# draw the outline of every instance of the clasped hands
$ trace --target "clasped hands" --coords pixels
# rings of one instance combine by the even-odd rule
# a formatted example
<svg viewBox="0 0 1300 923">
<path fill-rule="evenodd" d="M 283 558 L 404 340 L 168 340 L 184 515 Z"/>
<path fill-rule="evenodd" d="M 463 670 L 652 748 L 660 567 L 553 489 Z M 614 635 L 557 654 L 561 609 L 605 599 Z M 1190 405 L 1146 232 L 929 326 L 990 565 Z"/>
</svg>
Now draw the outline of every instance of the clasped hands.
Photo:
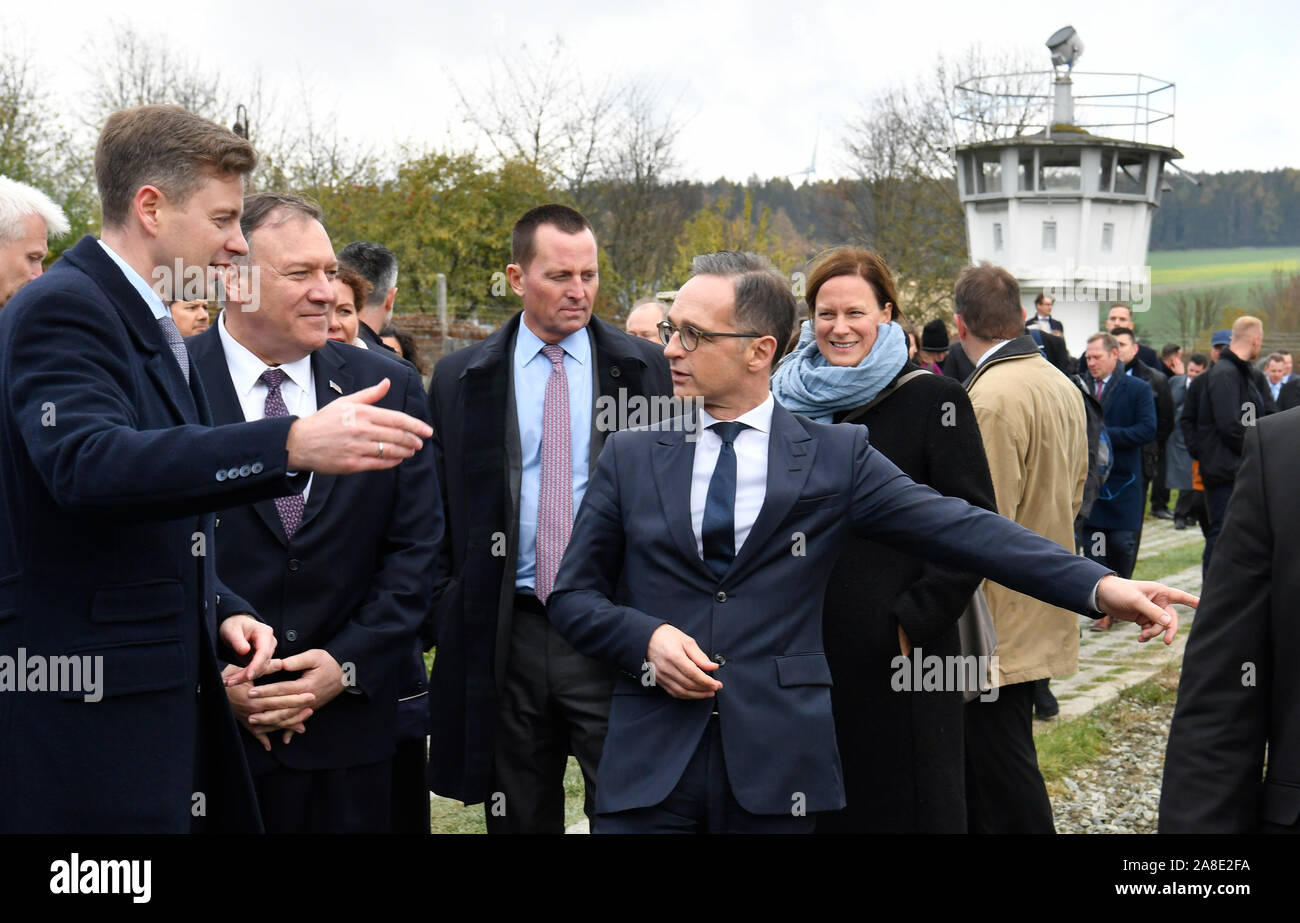
<svg viewBox="0 0 1300 923">
<path fill-rule="evenodd" d="M 221 626 L 221 636 L 238 655 L 252 654 L 247 668 L 229 664 L 223 671 L 223 679 L 232 710 L 240 723 L 267 751 L 271 750 L 270 734 L 281 731 L 283 743 L 288 744 L 294 733 L 306 733 L 305 720 L 345 690 L 344 674 L 338 662 L 324 649 L 312 649 L 284 659 L 271 658 L 277 643 L 271 628 L 247 615 L 236 615 L 226 619 Z M 282 671 L 302 671 L 297 679 L 255 686 L 253 682 L 258 677 Z"/>
</svg>

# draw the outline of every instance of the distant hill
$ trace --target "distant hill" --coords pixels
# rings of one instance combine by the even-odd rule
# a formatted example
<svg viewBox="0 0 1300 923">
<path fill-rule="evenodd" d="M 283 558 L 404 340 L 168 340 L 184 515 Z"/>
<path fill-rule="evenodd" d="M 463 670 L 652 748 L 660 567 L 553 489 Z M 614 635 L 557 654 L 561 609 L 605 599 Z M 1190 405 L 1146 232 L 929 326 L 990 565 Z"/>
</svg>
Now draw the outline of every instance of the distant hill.
<svg viewBox="0 0 1300 923">
<path fill-rule="evenodd" d="M 1153 251 L 1210 248 L 1300 246 L 1300 169 L 1288 168 L 1265 172 L 1241 171 L 1198 175 L 1199 186 L 1172 171 L 1165 176 L 1169 187 L 1153 220 L 1150 247 Z M 796 230 L 822 246 L 843 240 L 848 180 L 818 182 L 795 187 L 786 177 L 763 180 L 753 177 L 744 182 L 720 179 L 708 184 L 682 184 L 686 198 L 713 201 L 723 197 L 739 206 L 748 187 L 756 207 L 768 207 L 774 215 L 784 212 Z"/>
</svg>

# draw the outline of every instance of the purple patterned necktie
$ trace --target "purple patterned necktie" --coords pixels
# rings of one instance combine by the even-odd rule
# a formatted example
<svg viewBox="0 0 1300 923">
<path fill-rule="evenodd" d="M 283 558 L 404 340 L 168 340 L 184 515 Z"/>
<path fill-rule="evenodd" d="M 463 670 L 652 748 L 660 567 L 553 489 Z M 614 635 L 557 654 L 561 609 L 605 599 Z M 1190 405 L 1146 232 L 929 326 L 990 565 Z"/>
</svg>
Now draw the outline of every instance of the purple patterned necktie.
<svg viewBox="0 0 1300 923">
<path fill-rule="evenodd" d="M 563 366 L 564 350 L 560 345 L 545 345 L 542 351 L 553 365 L 545 389 L 541 446 L 541 466 L 537 531 L 535 595 L 544 603 L 551 593 L 560 562 L 570 536 L 573 521 L 572 504 L 573 488 L 572 484 L 571 439 L 567 377 Z"/>
<path fill-rule="evenodd" d="M 288 416 L 289 412 L 282 396 L 281 386 L 288 377 L 282 369 L 266 369 L 258 379 L 268 388 L 264 408 L 264 416 L 268 418 L 273 417 Z M 305 504 L 301 492 L 296 492 L 274 500 L 287 537 L 292 538 L 301 523 Z"/>
</svg>

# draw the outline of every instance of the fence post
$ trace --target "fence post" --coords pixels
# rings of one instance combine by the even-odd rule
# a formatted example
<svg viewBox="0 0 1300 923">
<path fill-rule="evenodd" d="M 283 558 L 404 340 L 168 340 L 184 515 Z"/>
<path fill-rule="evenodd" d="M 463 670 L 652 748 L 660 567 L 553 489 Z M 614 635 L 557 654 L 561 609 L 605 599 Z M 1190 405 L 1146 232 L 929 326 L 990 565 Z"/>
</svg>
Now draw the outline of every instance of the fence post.
<svg viewBox="0 0 1300 923">
<path fill-rule="evenodd" d="M 437 309 L 441 333 L 444 340 L 448 335 L 449 327 L 447 309 L 447 279 L 445 273 L 436 273 L 436 289 Z"/>
</svg>

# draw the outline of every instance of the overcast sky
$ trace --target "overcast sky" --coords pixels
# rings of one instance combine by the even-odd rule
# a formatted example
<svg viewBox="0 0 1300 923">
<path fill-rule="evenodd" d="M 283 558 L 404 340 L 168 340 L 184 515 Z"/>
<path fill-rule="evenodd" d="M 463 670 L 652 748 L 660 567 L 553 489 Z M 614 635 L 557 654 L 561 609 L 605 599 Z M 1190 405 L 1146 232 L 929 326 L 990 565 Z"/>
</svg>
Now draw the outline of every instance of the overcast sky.
<svg viewBox="0 0 1300 923">
<path fill-rule="evenodd" d="M 1269 169 L 1300 165 L 1300 84 L 1294 60 L 1300 3 L 1247 1 L 1229 13 L 1222 1 L 1145 3 L 1138 0 L 1095 0 L 1072 7 L 1022 0 L 882 3 L 842 0 L 795 3 L 729 0 L 668 0 L 620 7 L 607 1 L 506 3 L 316 2 L 264 0 L 255 4 L 178 6 L 175 0 L 119 0 L 112 14 L 173 50 L 190 49 L 197 60 L 238 73 L 260 68 L 265 83 L 284 99 L 295 98 L 305 82 L 320 97 L 319 112 L 336 112 L 340 134 L 383 148 L 400 142 L 467 147 L 475 140 L 462 121 L 447 73 L 471 88 L 486 79 L 492 54 L 528 44 L 540 48 L 560 34 L 574 63 L 588 78 L 629 77 L 660 87 L 686 120 L 676 148 L 684 177 L 703 180 L 791 174 L 808 166 L 820 123 L 818 174 L 826 178 L 843 172 L 842 129 L 872 92 L 928 71 L 939 52 L 957 55 L 976 42 L 991 51 L 1027 51 L 1041 68 L 1050 66 L 1043 41 L 1059 27 L 1073 24 L 1087 48 L 1078 69 L 1145 73 L 1177 84 L 1176 143 L 1189 170 Z M 56 91 L 71 97 L 87 84 L 81 63 L 105 4 L 97 0 L 62 0 L 55 6 L 27 3 L 6 10 L 5 41 L 18 34 L 36 52 Z"/>
</svg>

